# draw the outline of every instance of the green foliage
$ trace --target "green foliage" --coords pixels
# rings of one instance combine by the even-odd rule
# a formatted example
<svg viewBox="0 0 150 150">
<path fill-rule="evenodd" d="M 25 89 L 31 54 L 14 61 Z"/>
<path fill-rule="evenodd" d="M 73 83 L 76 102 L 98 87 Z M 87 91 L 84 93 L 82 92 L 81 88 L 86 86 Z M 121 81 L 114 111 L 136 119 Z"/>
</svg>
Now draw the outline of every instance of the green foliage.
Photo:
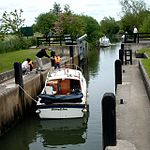
<svg viewBox="0 0 150 150">
<path fill-rule="evenodd" d="M 73 14 L 71 10 L 70 9 L 69 5 L 65 5 L 64 8 L 64 10 L 61 9 L 60 4 L 54 3 L 54 8 L 50 10 L 50 12 L 44 14 L 40 14 L 36 19 L 36 23 L 34 26 L 34 31 L 43 33 L 44 34 L 48 35 L 49 32 L 52 32 L 53 35 L 63 36 L 65 34 L 69 34 L 74 37 L 79 36 L 80 36 L 86 33 L 88 36 L 88 41 L 92 42 L 93 41 L 97 40 L 99 36 L 99 25 L 97 21 L 91 17 L 88 16 L 78 15 Z"/>
<path fill-rule="evenodd" d="M 120 3 L 122 7 L 122 12 L 124 15 L 129 14 L 133 14 L 137 15 L 141 12 L 147 10 L 146 5 L 146 3 L 142 0 L 121 0 Z"/>
<path fill-rule="evenodd" d="M 28 58 L 32 59 L 33 61 L 35 60 L 35 56 L 37 52 L 39 49 L 29 49 L 27 50 L 23 50 L 12 52 L 1 54 L 0 53 L 1 61 L 4 63 L 1 63 L 0 68 L 0 72 L 3 72 L 13 69 L 13 66 L 14 62 L 21 62 L 21 63 Z"/>
<path fill-rule="evenodd" d="M 150 59 L 143 59 L 141 60 L 143 65 L 145 69 L 147 74 L 148 74 L 148 75 L 150 79 Z M 142 48 L 144 49 L 137 50 L 136 53 L 142 54 L 146 53 L 150 58 L 150 48 Z"/>
<path fill-rule="evenodd" d="M 150 59 L 142 59 L 142 63 L 146 71 L 146 74 L 147 72 L 149 79 L 150 77 Z"/>
<path fill-rule="evenodd" d="M 21 37 L 23 38 L 19 38 L 14 36 L 13 38 L 2 40 L 4 41 L 0 41 L 0 53 L 6 53 L 22 49 L 24 49 L 28 48 L 33 45 L 36 45 L 36 38 L 32 37 L 34 38 L 28 38 L 28 39 Z"/>
<path fill-rule="evenodd" d="M 20 27 L 22 27 L 24 23 L 25 19 L 22 19 L 22 14 L 23 12 L 21 8 L 19 12 L 16 10 L 13 12 L 8 13 L 5 11 L 2 16 L 2 19 L 0 19 L 1 23 L 0 32 L 5 34 L 10 33 L 14 33 L 14 34 L 19 36 L 21 35 L 20 32 Z"/>
<path fill-rule="evenodd" d="M 94 42 L 98 39 L 99 39 L 100 34 L 100 30 L 98 22 L 96 21 L 97 20 L 89 16 L 81 15 L 83 16 L 80 16 L 85 25 L 84 32 L 85 33 L 88 35 L 87 40 L 89 42 Z"/>
<path fill-rule="evenodd" d="M 145 18 L 142 25 L 141 24 L 140 31 L 143 32 L 150 32 L 150 15 L 149 15 L 146 17 Z"/>
<path fill-rule="evenodd" d="M 145 52 L 150 58 L 150 48 L 142 48 L 144 49 L 137 50 L 136 53 L 144 54 Z"/>
<path fill-rule="evenodd" d="M 50 12 L 41 14 L 36 18 L 36 24 L 32 27 L 34 28 L 34 32 L 39 32 L 43 34 L 45 34 L 49 33 L 50 29 L 54 26 L 54 24 L 58 17 L 56 14 L 51 11 Z"/>
<path fill-rule="evenodd" d="M 133 31 L 133 27 L 135 24 L 137 28 L 140 29 L 141 25 L 142 25 L 145 18 L 147 18 L 147 17 L 150 12 L 149 13 L 149 8 L 147 8 L 146 3 L 144 1 L 140 0 L 139 1 L 135 0 L 121 0 L 120 3 L 122 7 L 122 13 L 123 15 L 121 19 L 121 27 L 120 25 L 121 30 L 127 31 L 128 33 L 132 33 Z"/>
<path fill-rule="evenodd" d="M 110 18 L 105 17 L 104 18 L 100 23 L 100 30 L 104 35 L 108 35 L 109 36 L 115 34 L 119 32 L 119 26 L 117 22 L 116 22 L 114 18 L 108 17 Z"/>
<path fill-rule="evenodd" d="M 53 10 L 52 10 L 54 14 L 59 15 L 62 11 L 61 12 L 61 8 L 60 4 L 55 2 L 53 6 Z"/>
</svg>

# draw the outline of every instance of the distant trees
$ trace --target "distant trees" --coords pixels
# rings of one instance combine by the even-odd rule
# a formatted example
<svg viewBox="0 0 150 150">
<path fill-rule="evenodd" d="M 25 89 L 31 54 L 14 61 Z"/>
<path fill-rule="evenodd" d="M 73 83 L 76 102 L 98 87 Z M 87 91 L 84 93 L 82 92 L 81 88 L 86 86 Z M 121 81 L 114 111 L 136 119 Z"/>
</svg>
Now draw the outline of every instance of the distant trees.
<svg viewBox="0 0 150 150">
<path fill-rule="evenodd" d="M 133 30 L 133 26 L 136 25 L 139 30 L 142 29 L 143 24 L 145 19 L 147 18 L 150 13 L 149 8 L 147 8 L 146 3 L 144 1 L 140 0 L 139 1 L 135 0 L 121 0 L 120 3 L 122 7 L 122 13 L 123 15 L 120 22 L 121 22 L 120 28 L 123 30 L 129 32 L 127 33 L 131 33 Z"/>
<path fill-rule="evenodd" d="M 77 15 L 73 13 L 70 9 L 69 5 L 65 4 L 64 9 L 61 9 L 60 4 L 54 3 L 53 8 L 54 9 L 50 9 L 50 11 L 46 13 L 42 14 L 39 15 L 36 19 L 36 23 L 34 26 L 34 30 L 38 32 L 40 32 L 44 34 L 48 34 L 50 32 L 55 35 L 60 35 L 69 34 L 76 37 L 77 36 L 82 35 L 86 33 L 88 36 L 89 41 L 91 41 L 99 36 L 99 25 L 97 21 L 91 17 L 82 15 Z"/>
<path fill-rule="evenodd" d="M 116 22 L 114 18 L 110 17 L 106 18 L 108 17 L 104 17 L 102 21 L 100 23 L 100 29 L 101 33 L 103 33 L 105 35 L 112 36 L 110 35 L 117 34 L 118 33 L 120 28 L 119 29 L 119 24 Z"/>
</svg>

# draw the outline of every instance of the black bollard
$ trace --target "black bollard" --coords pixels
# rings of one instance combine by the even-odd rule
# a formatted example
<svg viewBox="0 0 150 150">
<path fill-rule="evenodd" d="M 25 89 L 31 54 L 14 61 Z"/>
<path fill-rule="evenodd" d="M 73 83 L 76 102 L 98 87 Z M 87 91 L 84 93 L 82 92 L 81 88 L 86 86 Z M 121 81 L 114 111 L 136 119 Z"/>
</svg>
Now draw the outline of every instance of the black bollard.
<svg viewBox="0 0 150 150">
<path fill-rule="evenodd" d="M 102 124 L 103 140 L 103 148 L 105 149 L 106 146 L 116 146 L 117 141 L 116 140 L 116 102 L 115 95 L 112 93 L 105 93 L 102 99 Z"/>
<path fill-rule="evenodd" d="M 115 61 L 115 90 L 117 88 L 117 84 L 122 84 L 122 68 L 121 59 L 120 61 L 119 59 Z"/>
<path fill-rule="evenodd" d="M 74 63 L 74 53 L 73 46 L 69 46 L 70 52 L 70 58 L 72 58 L 72 63 Z"/>
<path fill-rule="evenodd" d="M 121 49 L 119 51 L 119 58 L 121 61 L 121 62 L 123 66 L 123 61 L 124 51 L 125 50 Z"/>
<path fill-rule="evenodd" d="M 25 109 L 24 98 L 23 83 L 22 70 L 21 63 L 17 62 L 15 62 L 14 65 L 14 70 L 15 82 L 17 85 L 18 83 L 20 87 L 19 88 L 19 94 L 22 105 L 22 107 L 23 113 Z"/>
<path fill-rule="evenodd" d="M 23 87 L 23 83 L 22 70 L 21 63 L 17 62 L 15 62 L 14 65 L 14 73 L 15 79 L 15 83 L 21 85 L 19 86 Z"/>
<path fill-rule="evenodd" d="M 124 50 L 124 43 L 121 43 L 121 49 Z"/>
</svg>

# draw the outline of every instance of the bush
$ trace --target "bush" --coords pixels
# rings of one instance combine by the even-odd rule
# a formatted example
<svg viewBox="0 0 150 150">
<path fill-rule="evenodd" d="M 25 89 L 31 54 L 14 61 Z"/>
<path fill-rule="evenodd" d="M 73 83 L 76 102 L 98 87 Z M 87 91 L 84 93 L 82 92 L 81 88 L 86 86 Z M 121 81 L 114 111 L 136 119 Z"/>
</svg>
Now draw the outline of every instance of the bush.
<svg viewBox="0 0 150 150">
<path fill-rule="evenodd" d="M 22 49 L 27 49 L 33 45 L 36 45 L 36 38 L 32 37 L 34 38 L 27 38 L 29 39 L 22 37 L 23 38 L 14 37 L 16 38 L 12 38 L 8 40 L 9 39 L 1 41 L 0 42 L 0 53 L 5 53 L 15 51 Z"/>
</svg>

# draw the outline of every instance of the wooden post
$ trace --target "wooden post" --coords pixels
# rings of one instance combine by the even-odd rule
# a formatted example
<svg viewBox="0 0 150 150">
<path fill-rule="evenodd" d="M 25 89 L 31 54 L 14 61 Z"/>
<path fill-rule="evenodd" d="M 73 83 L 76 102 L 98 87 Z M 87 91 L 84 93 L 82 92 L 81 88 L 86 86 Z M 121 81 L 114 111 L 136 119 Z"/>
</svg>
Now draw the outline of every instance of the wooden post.
<svg viewBox="0 0 150 150">
<path fill-rule="evenodd" d="M 104 150 L 106 146 L 116 146 L 117 141 L 116 138 L 116 101 L 115 97 L 113 93 L 105 93 L 102 99 L 102 129 L 103 135 L 102 133 L 103 137 L 103 148 Z"/>
</svg>

